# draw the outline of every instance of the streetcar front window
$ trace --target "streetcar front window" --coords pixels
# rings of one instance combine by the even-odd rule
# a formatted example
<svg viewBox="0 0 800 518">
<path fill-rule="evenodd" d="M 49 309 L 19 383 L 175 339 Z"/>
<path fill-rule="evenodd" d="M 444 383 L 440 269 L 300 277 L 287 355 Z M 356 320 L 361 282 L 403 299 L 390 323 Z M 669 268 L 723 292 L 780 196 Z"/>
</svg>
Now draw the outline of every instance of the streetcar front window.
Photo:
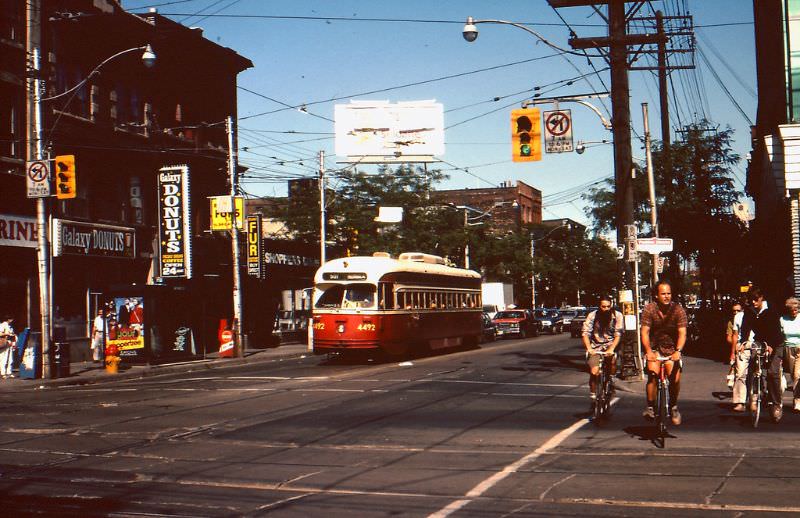
<svg viewBox="0 0 800 518">
<path fill-rule="evenodd" d="M 325 289 L 317 301 L 314 307 L 321 308 L 374 308 L 375 304 L 376 286 L 368 284 L 352 284 L 348 285 L 334 285 Z"/>
</svg>

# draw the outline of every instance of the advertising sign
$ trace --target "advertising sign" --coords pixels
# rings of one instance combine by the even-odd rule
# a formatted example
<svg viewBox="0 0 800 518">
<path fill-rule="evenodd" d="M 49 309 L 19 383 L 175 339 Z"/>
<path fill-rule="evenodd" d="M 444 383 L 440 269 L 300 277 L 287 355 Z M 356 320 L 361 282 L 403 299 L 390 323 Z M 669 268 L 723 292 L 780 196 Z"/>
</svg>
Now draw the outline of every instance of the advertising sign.
<svg viewBox="0 0 800 518">
<path fill-rule="evenodd" d="M 164 167 L 160 169 L 158 177 L 159 203 L 159 257 L 160 261 L 159 276 L 163 278 L 191 278 L 192 272 L 190 213 L 189 174 L 188 165 Z"/>
<path fill-rule="evenodd" d="M 210 210 L 211 220 L 210 227 L 212 231 L 220 231 L 231 230 L 232 226 L 231 204 L 230 203 L 231 196 L 227 195 L 225 196 L 218 196 L 210 197 Z M 237 196 L 234 200 L 236 223 L 237 229 L 244 230 L 244 198 Z"/>
<path fill-rule="evenodd" d="M 348 104 L 335 104 L 335 152 L 340 157 L 380 157 L 386 161 L 432 161 L 434 155 L 443 155 L 445 150 L 443 104 L 432 101 L 415 101 L 392 103 L 385 101 L 352 101 Z"/>
<path fill-rule="evenodd" d="M 573 143 L 571 110 L 558 110 L 554 111 L 544 111 L 544 119 L 545 153 L 555 153 L 572 152 L 574 148 Z"/>
<path fill-rule="evenodd" d="M 97 257 L 107 257 L 131 259 L 135 258 L 135 228 L 79 222 L 55 218 L 53 222 L 53 255 L 56 257 L 68 255 L 73 255 Z"/>
<path fill-rule="evenodd" d="M 261 214 L 255 214 L 247 216 L 247 257 L 248 275 L 258 278 L 263 278 L 262 256 L 262 218 Z"/>
<path fill-rule="evenodd" d="M 107 316 L 108 334 L 106 345 L 117 345 L 120 357 L 136 358 L 144 355 L 145 342 L 144 309 L 142 297 L 114 297 L 109 304 L 111 311 Z"/>
<path fill-rule="evenodd" d="M 0 214 L 0 246 L 9 246 L 31 248 L 36 248 L 38 245 L 38 238 L 37 223 L 35 218 L 30 217 Z"/>
</svg>

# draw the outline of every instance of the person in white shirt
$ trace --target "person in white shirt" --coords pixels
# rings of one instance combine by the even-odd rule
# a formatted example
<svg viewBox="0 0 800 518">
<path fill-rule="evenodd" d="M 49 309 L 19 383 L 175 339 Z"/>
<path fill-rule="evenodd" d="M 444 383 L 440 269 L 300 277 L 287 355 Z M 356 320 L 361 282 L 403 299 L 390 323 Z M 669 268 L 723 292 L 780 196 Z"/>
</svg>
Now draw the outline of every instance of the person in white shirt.
<svg viewBox="0 0 800 518">
<path fill-rule="evenodd" d="M 793 297 L 786 300 L 785 305 L 787 313 L 781 317 L 780 322 L 781 328 L 785 338 L 784 347 L 784 367 L 791 376 L 793 392 L 793 410 L 795 413 L 800 412 L 800 374 L 800 334 L 800 318 L 797 317 L 800 310 L 800 301 Z"/>
<path fill-rule="evenodd" d="M 751 355 L 751 351 L 748 346 L 748 342 L 753 339 L 754 334 L 751 330 L 749 337 L 741 337 L 740 334 L 744 313 L 741 304 L 737 304 L 739 309 L 735 314 L 732 321 L 731 338 L 732 346 L 731 361 L 733 365 L 734 381 L 732 392 L 733 411 L 738 412 L 745 412 L 745 404 L 748 398 L 747 379 Z"/>
<path fill-rule="evenodd" d="M 107 329 L 106 322 L 102 309 L 98 309 L 97 314 L 93 322 L 92 329 L 91 340 L 92 356 L 95 363 L 102 361 L 104 354 L 104 347 L 107 336 Z"/>
<path fill-rule="evenodd" d="M 13 322 L 13 317 L 9 316 L 5 316 L 0 324 L 0 373 L 2 379 L 13 378 L 14 376 L 12 372 L 13 362 L 13 352 L 16 346 L 16 335 L 12 326 Z"/>
</svg>

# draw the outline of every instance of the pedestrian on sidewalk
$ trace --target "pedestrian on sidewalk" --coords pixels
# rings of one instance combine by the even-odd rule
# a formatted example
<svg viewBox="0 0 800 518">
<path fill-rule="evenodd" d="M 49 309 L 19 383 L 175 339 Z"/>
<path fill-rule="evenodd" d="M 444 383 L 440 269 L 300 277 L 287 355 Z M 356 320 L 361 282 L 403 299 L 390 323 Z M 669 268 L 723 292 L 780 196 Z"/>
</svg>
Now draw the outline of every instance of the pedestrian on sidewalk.
<svg viewBox="0 0 800 518">
<path fill-rule="evenodd" d="M 91 337 L 91 341 L 92 359 L 94 363 L 100 363 L 103 359 L 105 348 L 105 343 L 107 336 L 107 327 L 103 309 L 99 308 L 97 311 L 97 315 L 93 321 Z"/>
<path fill-rule="evenodd" d="M 787 313 L 780 320 L 781 328 L 783 332 L 785 340 L 784 345 L 784 364 L 788 373 L 790 373 L 792 381 L 793 401 L 793 412 L 800 412 L 800 372 L 800 318 L 797 317 L 800 312 L 800 301 L 793 297 L 786 299 L 785 305 Z"/>
<path fill-rule="evenodd" d="M 13 362 L 13 352 L 16 346 L 16 334 L 13 328 L 13 317 L 7 314 L 0 323 L 0 373 L 2 379 L 13 378 L 14 376 L 12 372 Z"/>
</svg>

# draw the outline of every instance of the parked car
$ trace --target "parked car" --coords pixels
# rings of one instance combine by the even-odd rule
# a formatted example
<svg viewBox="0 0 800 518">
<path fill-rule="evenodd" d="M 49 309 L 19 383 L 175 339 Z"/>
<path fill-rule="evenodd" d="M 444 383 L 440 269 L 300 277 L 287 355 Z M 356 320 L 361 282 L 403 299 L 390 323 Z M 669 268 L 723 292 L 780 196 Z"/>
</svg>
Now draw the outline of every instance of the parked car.
<svg viewBox="0 0 800 518">
<path fill-rule="evenodd" d="M 524 338 L 528 336 L 538 336 L 538 327 L 530 312 L 523 309 L 515 309 L 513 310 L 507 310 L 498 312 L 492 320 L 497 329 L 497 335 L 502 337 L 514 335 Z"/>
<path fill-rule="evenodd" d="M 582 333 L 582 328 L 585 321 L 589 313 L 596 310 L 596 307 L 589 307 L 589 308 L 578 310 L 578 314 L 574 317 L 572 319 L 569 327 L 571 336 L 574 338 L 579 338 Z"/>
<path fill-rule="evenodd" d="M 496 326 L 489 314 L 484 312 L 482 315 L 483 317 L 482 342 L 490 342 L 495 341 L 498 335 Z"/>
<path fill-rule="evenodd" d="M 560 333 L 563 331 L 563 323 L 560 313 L 554 309 L 536 309 L 534 312 L 535 319 L 538 323 L 538 329 L 542 332 L 549 332 L 553 334 Z"/>
<path fill-rule="evenodd" d="M 571 322 L 573 318 L 577 315 L 580 310 L 576 309 L 567 309 L 559 311 L 562 318 L 562 330 L 566 330 L 570 329 Z"/>
</svg>

